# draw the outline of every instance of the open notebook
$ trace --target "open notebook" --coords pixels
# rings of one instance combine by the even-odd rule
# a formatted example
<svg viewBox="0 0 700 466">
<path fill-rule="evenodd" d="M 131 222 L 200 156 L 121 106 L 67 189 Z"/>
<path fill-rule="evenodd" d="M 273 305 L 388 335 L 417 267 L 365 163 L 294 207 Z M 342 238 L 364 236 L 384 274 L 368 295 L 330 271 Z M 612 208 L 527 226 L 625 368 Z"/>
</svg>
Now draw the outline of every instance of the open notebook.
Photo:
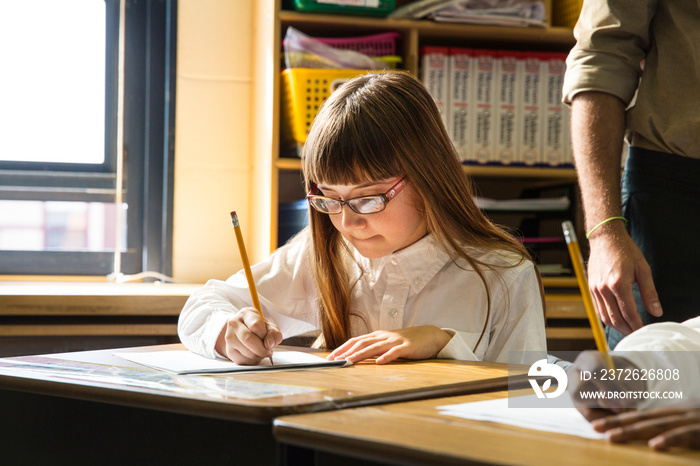
<svg viewBox="0 0 700 466">
<path fill-rule="evenodd" d="M 270 363 L 269 359 L 265 359 L 258 365 L 239 365 L 228 360 L 210 359 L 186 350 L 166 350 L 162 351 L 138 352 L 114 352 L 115 356 L 155 369 L 171 372 L 177 374 L 199 374 L 222 373 L 252 371 L 275 370 L 304 369 L 331 367 L 341 367 L 351 364 L 346 360 L 335 361 L 329 361 L 324 358 L 311 354 L 297 351 L 275 351 L 273 355 L 274 366 Z"/>
</svg>

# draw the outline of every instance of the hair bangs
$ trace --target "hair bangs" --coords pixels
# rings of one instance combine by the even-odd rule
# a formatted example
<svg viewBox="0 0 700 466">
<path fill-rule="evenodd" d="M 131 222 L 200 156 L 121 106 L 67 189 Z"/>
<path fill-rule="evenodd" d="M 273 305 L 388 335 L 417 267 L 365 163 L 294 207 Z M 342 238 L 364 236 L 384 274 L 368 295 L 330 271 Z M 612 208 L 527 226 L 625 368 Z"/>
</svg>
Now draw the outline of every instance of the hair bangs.
<svg viewBox="0 0 700 466">
<path fill-rule="evenodd" d="M 350 96 L 335 99 L 331 96 L 317 116 L 304 148 L 303 157 L 304 172 L 307 180 L 319 183 L 346 185 L 360 184 L 368 182 L 387 179 L 402 175 L 401 157 L 391 135 L 376 113 L 372 111 L 372 104 L 361 97 L 362 91 L 355 89 Z"/>
</svg>

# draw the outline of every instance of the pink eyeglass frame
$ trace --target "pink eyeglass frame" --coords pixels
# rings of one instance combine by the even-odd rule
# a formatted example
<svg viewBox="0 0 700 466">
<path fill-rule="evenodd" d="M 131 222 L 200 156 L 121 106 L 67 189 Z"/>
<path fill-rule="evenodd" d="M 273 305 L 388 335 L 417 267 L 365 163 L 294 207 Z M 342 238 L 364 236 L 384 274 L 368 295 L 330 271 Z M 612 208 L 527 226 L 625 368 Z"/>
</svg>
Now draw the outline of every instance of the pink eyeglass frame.
<svg viewBox="0 0 700 466">
<path fill-rule="evenodd" d="M 309 199 L 313 197 L 325 197 L 341 203 L 341 211 L 343 205 L 348 205 L 352 211 L 362 215 L 367 215 L 355 211 L 349 204 L 350 201 L 368 197 L 380 196 L 384 198 L 385 205 L 399 194 L 408 183 L 407 177 L 405 174 L 401 179 L 384 193 L 376 194 L 377 195 L 360 196 L 346 200 L 342 200 L 320 195 L 320 192 L 316 184 L 317 183 L 312 183 L 311 189 L 305 198 Z M 379 213 L 380 211 L 373 213 Z"/>
</svg>

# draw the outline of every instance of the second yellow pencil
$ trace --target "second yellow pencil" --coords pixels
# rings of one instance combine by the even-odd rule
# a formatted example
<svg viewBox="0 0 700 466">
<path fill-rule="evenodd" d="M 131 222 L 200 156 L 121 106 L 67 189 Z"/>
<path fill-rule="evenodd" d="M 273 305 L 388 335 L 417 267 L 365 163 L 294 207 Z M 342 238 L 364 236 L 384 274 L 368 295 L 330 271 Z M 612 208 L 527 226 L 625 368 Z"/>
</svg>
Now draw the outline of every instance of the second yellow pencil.
<svg viewBox="0 0 700 466">
<path fill-rule="evenodd" d="M 585 309 L 590 323 L 597 349 L 602 353 L 606 361 L 608 368 L 613 369 L 614 367 L 602 326 L 595 309 L 590 289 L 589 288 L 583 262 L 582 256 L 576 234 L 573 225 L 570 221 L 564 221 L 562 225 L 569 253 L 575 273 L 584 304 Z"/>
</svg>

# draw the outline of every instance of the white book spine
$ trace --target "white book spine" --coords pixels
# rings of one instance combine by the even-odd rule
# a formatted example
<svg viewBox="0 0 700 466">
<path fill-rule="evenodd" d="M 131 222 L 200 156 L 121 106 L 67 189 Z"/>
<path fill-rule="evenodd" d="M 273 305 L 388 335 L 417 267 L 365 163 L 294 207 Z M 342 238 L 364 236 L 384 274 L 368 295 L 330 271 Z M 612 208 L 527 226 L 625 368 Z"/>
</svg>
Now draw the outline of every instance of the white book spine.
<svg viewBox="0 0 700 466">
<path fill-rule="evenodd" d="M 422 51 L 421 63 L 422 79 L 423 83 L 431 94 L 441 115 L 443 123 L 448 130 L 449 118 L 448 112 L 449 110 L 448 100 L 449 96 L 448 89 L 448 48 L 444 47 L 424 47 Z"/>
<path fill-rule="evenodd" d="M 494 73 L 495 52 L 489 51 L 480 51 L 475 57 L 474 109 L 475 115 L 470 133 L 470 138 L 472 147 L 471 152 L 478 163 L 484 164 L 495 160 L 494 151 L 495 144 L 494 131 L 495 108 L 494 85 L 495 78 Z"/>
<path fill-rule="evenodd" d="M 566 163 L 566 149 L 568 133 L 566 129 L 565 106 L 562 102 L 562 89 L 565 66 L 563 58 L 558 55 L 549 55 L 543 60 L 544 78 L 544 87 L 545 91 L 543 96 L 545 101 L 543 107 L 543 163 L 550 166 L 559 166 Z"/>
<path fill-rule="evenodd" d="M 494 134 L 496 143 L 495 147 L 496 161 L 505 164 L 510 164 L 518 161 L 517 155 L 518 131 L 519 102 L 520 86 L 518 73 L 519 61 L 517 54 L 503 52 L 496 61 L 496 116 L 495 120 L 496 126 Z"/>
<path fill-rule="evenodd" d="M 469 142 L 469 131 L 473 121 L 472 103 L 473 99 L 472 58 L 471 53 L 468 49 L 450 48 L 450 83 L 449 87 L 450 93 L 450 115 L 449 134 L 461 161 L 466 162 L 474 160 L 470 151 Z"/>
<path fill-rule="evenodd" d="M 536 55 L 525 55 L 523 58 L 522 103 L 523 101 L 521 118 L 519 151 L 521 160 L 527 165 L 534 165 L 541 162 L 541 147 L 542 131 L 541 127 L 542 111 L 541 60 Z"/>
</svg>

